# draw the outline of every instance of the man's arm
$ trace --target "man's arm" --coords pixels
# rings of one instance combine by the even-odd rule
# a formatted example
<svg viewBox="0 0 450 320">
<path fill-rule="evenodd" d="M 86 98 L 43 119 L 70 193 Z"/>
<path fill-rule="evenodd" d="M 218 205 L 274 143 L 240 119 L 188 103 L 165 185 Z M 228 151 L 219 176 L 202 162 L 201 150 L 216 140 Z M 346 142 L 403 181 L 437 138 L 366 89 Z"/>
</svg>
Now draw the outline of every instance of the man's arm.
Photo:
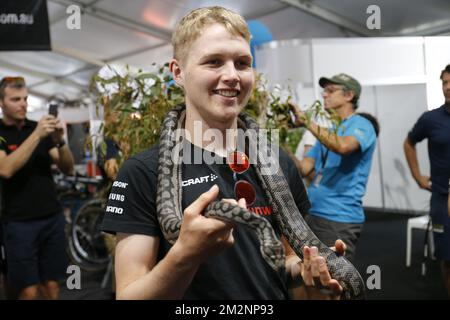
<svg viewBox="0 0 450 320">
<path fill-rule="evenodd" d="M 344 155 L 352 153 L 359 150 L 360 146 L 358 140 L 353 136 L 337 136 L 334 132 L 330 132 L 327 128 L 321 127 L 312 121 L 307 124 L 305 123 L 307 129 L 328 149 L 338 154 Z"/>
<path fill-rule="evenodd" d="M 5 151 L 0 150 L 0 177 L 7 179 L 11 178 L 14 174 L 22 168 L 29 159 L 31 155 L 40 142 L 39 136 L 33 133 L 15 150 L 11 154 L 7 155 Z"/>
<path fill-rule="evenodd" d="M 300 126 L 304 126 L 328 149 L 338 154 L 344 155 L 352 153 L 360 149 L 360 145 L 357 139 L 353 136 L 339 136 L 335 133 L 331 132 L 326 128 L 320 126 L 313 121 L 307 122 L 305 115 L 296 104 L 290 103 L 291 110 L 294 112 L 296 120 L 296 125 Z"/>
<path fill-rule="evenodd" d="M 128 235 L 119 233 L 117 239 L 118 240 L 115 253 L 115 266 L 117 299 L 131 299 L 135 300 L 148 299 L 181 299 L 185 291 L 191 282 L 194 275 L 198 268 L 198 264 L 190 261 L 184 258 L 184 254 L 176 244 L 175 244 L 163 259 L 156 265 L 156 262 L 160 240 L 156 237 L 141 235 Z"/>
<path fill-rule="evenodd" d="M 303 177 L 310 177 L 314 176 L 312 175 L 314 171 L 315 166 L 315 162 L 314 158 L 306 157 L 305 156 L 302 160 L 295 162 L 300 164 L 301 165 L 297 166 L 300 170 L 301 173 Z"/>
<path fill-rule="evenodd" d="M 55 147 L 49 150 L 49 153 L 53 161 L 57 166 L 60 171 L 66 175 L 71 175 L 73 174 L 74 162 L 73 156 L 67 144 L 65 144 L 65 145 L 59 148 Z"/>
<path fill-rule="evenodd" d="M 7 179 L 11 178 L 12 176 L 24 166 L 29 159 L 41 140 L 49 134 L 54 131 L 56 123 L 53 117 L 49 116 L 44 116 L 38 123 L 37 127 L 27 139 L 14 151 L 10 154 L 8 156 L 4 150 L 0 150 L 0 177 Z"/>
<path fill-rule="evenodd" d="M 406 159 L 412 175 L 415 180 L 418 184 L 420 188 L 431 191 L 430 177 L 421 175 L 417 157 L 417 153 L 415 145 L 410 141 L 409 137 L 407 137 L 404 142 L 404 151 Z"/>
<path fill-rule="evenodd" d="M 60 147 L 55 147 L 49 150 L 49 153 L 53 161 L 56 165 L 60 171 L 66 175 L 72 175 L 74 167 L 74 161 L 72 153 L 68 145 L 64 140 L 64 131 L 63 126 L 59 119 L 55 119 L 56 123 L 55 127 L 54 132 L 51 133 L 51 137 L 54 142 L 58 144 L 64 144 Z"/>
<path fill-rule="evenodd" d="M 204 262 L 207 258 L 220 252 L 234 243 L 234 239 L 232 234 L 233 226 L 228 223 L 212 218 L 208 218 L 202 215 L 204 208 L 218 196 L 219 188 L 214 185 L 208 192 L 204 193 L 185 210 L 178 240 L 175 243 L 163 259 L 156 264 L 160 239 L 154 237 L 139 235 L 127 235 L 119 233 L 115 256 L 116 262 L 116 285 L 117 299 L 181 299 L 192 280 L 200 264 Z"/>
</svg>

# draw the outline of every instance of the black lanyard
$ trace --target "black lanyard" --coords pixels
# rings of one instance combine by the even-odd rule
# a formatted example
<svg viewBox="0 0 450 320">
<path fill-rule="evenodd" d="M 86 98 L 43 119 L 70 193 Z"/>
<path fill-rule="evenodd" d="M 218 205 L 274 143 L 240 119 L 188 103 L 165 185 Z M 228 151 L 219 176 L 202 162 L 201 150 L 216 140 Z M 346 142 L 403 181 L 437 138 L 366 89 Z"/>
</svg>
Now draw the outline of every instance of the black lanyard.
<svg viewBox="0 0 450 320">
<path fill-rule="evenodd" d="M 322 173 L 325 167 L 326 161 L 327 161 L 329 149 L 325 147 L 326 150 L 324 155 L 323 151 L 323 147 L 321 144 L 320 148 L 321 160 L 322 160 L 321 167 L 319 171 L 319 173 Z"/>
</svg>

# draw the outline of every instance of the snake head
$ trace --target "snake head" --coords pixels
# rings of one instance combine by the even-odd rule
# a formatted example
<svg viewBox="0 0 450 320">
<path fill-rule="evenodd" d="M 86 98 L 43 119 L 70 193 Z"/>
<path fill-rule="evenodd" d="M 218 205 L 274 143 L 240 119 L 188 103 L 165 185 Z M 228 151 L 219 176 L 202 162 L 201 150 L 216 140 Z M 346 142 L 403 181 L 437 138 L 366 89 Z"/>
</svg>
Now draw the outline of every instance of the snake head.
<svg viewBox="0 0 450 320">
<path fill-rule="evenodd" d="M 285 267 L 285 254 L 283 246 L 281 242 L 277 243 L 279 244 L 273 244 L 262 246 L 260 247 L 262 255 L 264 259 L 275 271 L 279 271 L 280 269 Z"/>
</svg>

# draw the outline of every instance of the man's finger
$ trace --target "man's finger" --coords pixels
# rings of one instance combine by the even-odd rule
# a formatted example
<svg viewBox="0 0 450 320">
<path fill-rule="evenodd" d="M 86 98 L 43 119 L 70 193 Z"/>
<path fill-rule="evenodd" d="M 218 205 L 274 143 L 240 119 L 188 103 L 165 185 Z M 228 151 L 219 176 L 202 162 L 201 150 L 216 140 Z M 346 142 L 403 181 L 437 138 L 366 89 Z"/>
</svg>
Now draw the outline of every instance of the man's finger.
<svg viewBox="0 0 450 320">
<path fill-rule="evenodd" d="M 238 205 L 238 203 L 235 199 L 225 198 L 226 199 L 222 199 L 222 201 L 235 205 Z"/>
<path fill-rule="evenodd" d="M 293 102 L 289 102 L 287 103 L 290 109 L 294 111 L 297 109 L 296 103 L 295 105 Z"/>
<path fill-rule="evenodd" d="M 314 280 L 314 284 L 317 285 L 320 283 L 319 278 L 320 278 L 320 274 L 318 262 L 318 251 L 317 247 L 311 247 L 311 270 L 312 276 Z"/>
<path fill-rule="evenodd" d="M 246 209 L 247 207 L 246 200 L 245 198 L 241 198 L 240 200 L 239 198 L 238 204 L 240 207 Z"/>
<path fill-rule="evenodd" d="M 304 246 L 303 249 L 303 263 L 301 263 L 301 267 L 303 271 L 301 274 L 303 278 L 303 280 L 306 286 L 312 286 L 314 285 L 311 273 L 311 262 L 310 258 L 311 254 L 310 249 L 308 246 Z"/>
<path fill-rule="evenodd" d="M 328 284 L 329 291 L 330 289 L 336 297 L 337 298 L 339 298 L 343 291 L 343 289 L 342 287 L 337 280 L 333 279 L 331 279 Z"/>
<path fill-rule="evenodd" d="M 322 257 L 317 257 L 316 260 L 318 265 L 320 281 L 323 286 L 328 286 L 329 282 L 330 282 L 331 278 L 325 259 Z"/>
<path fill-rule="evenodd" d="M 339 255 L 345 255 L 345 254 L 347 247 L 345 243 L 341 240 L 339 239 L 335 241 L 335 246 L 331 247 L 331 249 L 337 253 Z"/>
<path fill-rule="evenodd" d="M 318 248 L 314 246 L 310 248 L 310 259 L 313 259 L 318 256 Z"/>
<path fill-rule="evenodd" d="M 308 265 L 309 267 L 310 263 L 311 251 L 309 247 L 308 246 L 304 246 L 303 249 L 303 262 L 305 266 Z"/>
</svg>

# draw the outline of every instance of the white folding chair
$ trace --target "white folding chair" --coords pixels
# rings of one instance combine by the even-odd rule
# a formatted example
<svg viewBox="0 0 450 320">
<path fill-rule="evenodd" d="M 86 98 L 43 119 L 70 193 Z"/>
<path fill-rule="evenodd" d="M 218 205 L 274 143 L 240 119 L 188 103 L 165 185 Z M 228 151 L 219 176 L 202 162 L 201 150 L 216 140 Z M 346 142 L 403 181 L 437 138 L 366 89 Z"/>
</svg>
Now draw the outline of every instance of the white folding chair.
<svg viewBox="0 0 450 320">
<path fill-rule="evenodd" d="M 412 229 L 419 229 L 426 230 L 429 225 L 428 234 L 428 241 L 431 257 L 435 256 L 434 255 L 434 247 L 433 232 L 433 228 L 431 224 L 429 224 L 430 217 L 429 215 L 420 216 L 408 219 L 407 224 L 407 231 L 406 262 L 406 266 L 410 268 L 411 262 L 411 256 L 412 234 Z"/>
</svg>

